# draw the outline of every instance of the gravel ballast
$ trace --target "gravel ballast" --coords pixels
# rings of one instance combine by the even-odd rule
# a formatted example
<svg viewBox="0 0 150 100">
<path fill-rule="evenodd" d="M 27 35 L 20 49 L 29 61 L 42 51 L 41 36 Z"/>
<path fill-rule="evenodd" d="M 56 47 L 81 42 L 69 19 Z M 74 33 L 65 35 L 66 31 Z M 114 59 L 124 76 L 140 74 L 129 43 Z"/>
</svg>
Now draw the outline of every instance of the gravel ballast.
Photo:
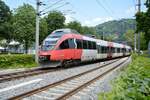
<svg viewBox="0 0 150 100">
<path fill-rule="evenodd" d="M 13 96 L 13 95 L 17 95 L 27 91 L 41 87 L 51 83 L 53 83 L 60 80 L 64 79 L 71 76 L 76 75 L 83 72 L 97 67 L 104 64 L 103 62 L 99 63 L 93 64 L 82 66 L 80 66 L 76 67 L 63 70 L 58 71 L 56 72 L 52 72 L 48 73 L 35 76 L 23 78 L 17 80 L 1 83 L 0 82 L 0 100 L 6 99 Z M 21 86 L 21 87 L 10 89 L 8 91 L 4 91 L 5 88 L 11 87 L 22 83 L 29 82 L 31 81 L 35 81 L 33 83 Z M 111 61 L 106 61 L 105 64 L 108 63 L 113 62 Z M 1 91 L 2 89 L 3 91 L 2 93 Z M 109 78 L 108 80 L 110 80 Z"/>
</svg>

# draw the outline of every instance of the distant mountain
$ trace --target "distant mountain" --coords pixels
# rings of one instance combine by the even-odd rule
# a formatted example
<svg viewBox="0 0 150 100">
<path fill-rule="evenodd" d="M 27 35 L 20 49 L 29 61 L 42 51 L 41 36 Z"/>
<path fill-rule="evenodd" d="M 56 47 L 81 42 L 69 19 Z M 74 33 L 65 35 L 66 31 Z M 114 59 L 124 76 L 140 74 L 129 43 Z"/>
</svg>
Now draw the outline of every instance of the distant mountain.
<svg viewBox="0 0 150 100">
<path fill-rule="evenodd" d="M 126 31 L 131 29 L 134 30 L 135 30 L 136 24 L 136 23 L 135 19 L 123 19 L 119 20 L 116 20 L 110 21 L 100 24 L 96 26 L 95 25 L 96 31 L 96 33 L 102 35 L 103 31 L 105 35 L 108 34 L 117 34 L 119 38 L 120 37 L 125 33 L 126 33 Z"/>
</svg>

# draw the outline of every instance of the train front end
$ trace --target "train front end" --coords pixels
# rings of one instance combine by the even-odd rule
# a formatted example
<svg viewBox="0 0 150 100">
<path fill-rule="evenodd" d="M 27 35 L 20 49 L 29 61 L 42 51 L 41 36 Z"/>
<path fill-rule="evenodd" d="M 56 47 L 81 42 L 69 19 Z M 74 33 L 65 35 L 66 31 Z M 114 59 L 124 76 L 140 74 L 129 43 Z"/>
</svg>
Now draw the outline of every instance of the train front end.
<svg viewBox="0 0 150 100">
<path fill-rule="evenodd" d="M 53 32 L 48 36 L 46 38 L 46 40 L 45 38 L 40 48 L 39 55 L 39 61 L 42 66 L 46 66 L 44 65 L 52 67 L 53 66 L 55 67 L 56 65 L 60 65 L 60 61 L 57 61 L 51 60 L 51 55 L 53 55 L 53 51 L 54 51 L 57 44 L 57 43 L 60 39 L 63 34 L 63 32 L 59 30 Z M 52 66 L 50 66 L 51 64 Z"/>
</svg>

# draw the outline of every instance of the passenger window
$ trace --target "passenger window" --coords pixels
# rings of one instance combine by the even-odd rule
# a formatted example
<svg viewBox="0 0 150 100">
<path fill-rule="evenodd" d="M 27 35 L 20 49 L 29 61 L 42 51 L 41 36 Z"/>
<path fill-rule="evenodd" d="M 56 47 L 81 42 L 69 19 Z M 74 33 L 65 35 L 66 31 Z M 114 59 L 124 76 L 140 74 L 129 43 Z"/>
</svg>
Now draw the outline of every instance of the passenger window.
<svg viewBox="0 0 150 100">
<path fill-rule="evenodd" d="M 97 46 L 98 52 L 99 53 L 101 53 L 101 46 L 99 45 Z"/>
<path fill-rule="evenodd" d="M 83 40 L 83 49 L 87 49 L 88 47 L 88 42 L 85 40 Z"/>
<path fill-rule="evenodd" d="M 92 42 L 93 45 L 93 49 L 96 49 L 96 42 Z"/>
<path fill-rule="evenodd" d="M 118 48 L 118 53 L 120 53 L 120 48 Z"/>
<path fill-rule="evenodd" d="M 101 48 L 103 54 L 104 52 L 105 54 L 105 49 L 103 45 Z"/>
<path fill-rule="evenodd" d="M 68 40 L 63 41 L 60 45 L 60 49 L 68 49 L 69 47 L 69 45 Z"/>
<path fill-rule="evenodd" d="M 88 49 L 92 49 L 92 42 L 90 41 L 88 41 Z"/>
<path fill-rule="evenodd" d="M 118 47 L 117 49 L 117 53 L 119 53 L 120 52 Z"/>
<path fill-rule="evenodd" d="M 106 47 L 106 52 L 104 53 L 108 53 L 111 52 L 111 47 Z"/>
<path fill-rule="evenodd" d="M 83 48 L 82 44 L 82 40 L 76 39 L 77 47 L 77 49 L 82 49 Z"/>
<path fill-rule="evenodd" d="M 112 53 L 115 53 L 115 49 L 116 48 L 112 47 Z"/>
<path fill-rule="evenodd" d="M 75 46 L 74 39 L 68 39 L 69 44 L 69 48 L 75 48 Z"/>
</svg>

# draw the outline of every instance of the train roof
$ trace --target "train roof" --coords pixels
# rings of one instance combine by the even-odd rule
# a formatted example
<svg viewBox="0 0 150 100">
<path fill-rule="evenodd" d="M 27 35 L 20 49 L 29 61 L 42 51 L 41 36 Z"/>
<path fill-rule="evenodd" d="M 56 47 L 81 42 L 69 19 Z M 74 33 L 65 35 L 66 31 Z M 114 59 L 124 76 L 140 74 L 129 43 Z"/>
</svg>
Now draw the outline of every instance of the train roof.
<svg viewBox="0 0 150 100">
<path fill-rule="evenodd" d="M 67 28 L 62 28 L 64 29 L 58 29 L 52 32 L 53 33 L 59 32 L 63 32 L 64 34 L 68 33 L 72 33 L 79 34 L 76 30 Z"/>
</svg>

